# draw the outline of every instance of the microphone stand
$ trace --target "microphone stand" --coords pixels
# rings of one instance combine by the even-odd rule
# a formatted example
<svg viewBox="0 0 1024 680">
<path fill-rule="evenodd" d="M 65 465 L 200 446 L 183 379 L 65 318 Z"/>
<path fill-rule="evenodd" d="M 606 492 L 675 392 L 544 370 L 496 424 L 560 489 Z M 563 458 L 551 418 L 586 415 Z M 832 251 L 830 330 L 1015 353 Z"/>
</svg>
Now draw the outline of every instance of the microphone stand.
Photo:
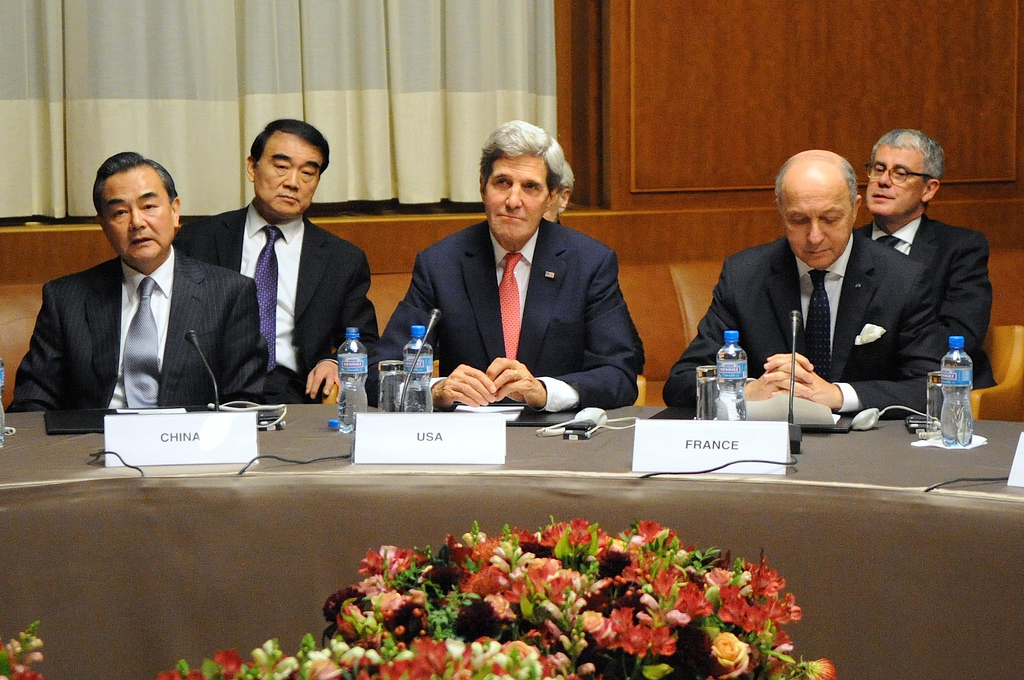
<svg viewBox="0 0 1024 680">
<path fill-rule="evenodd" d="M 220 404 L 218 384 L 215 376 L 199 344 L 198 335 L 195 330 L 188 330 L 185 335 L 186 340 L 195 347 L 211 379 L 214 392 L 214 411 L 221 411 Z"/>
<path fill-rule="evenodd" d="M 408 389 L 414 372 L 423 350 L 423 346 L 428 342 L 429 335 L 440 319 L 442 315 L 439 309 L 435 308 L 430 311 L 430 315 L 426 325 L 423 340 L 414 357 L 412 365 L 412 370 L 408 371 L 403 385 L 401 403 L 401 412 L 405 412 L 407 403 Z"/>
<path fill-rule="evenodd" d="M 802 322 L 800 310 L 791 311 L 792 330 L 791 345 L 791 366 L 788 415 L 790 446 L 791 454 L 799 454 L 802 441 L 802 431 L 799 425 L 795 424 L 794 398 L 796 359 L 796 343 L 798 330 Z"/>
</svg>

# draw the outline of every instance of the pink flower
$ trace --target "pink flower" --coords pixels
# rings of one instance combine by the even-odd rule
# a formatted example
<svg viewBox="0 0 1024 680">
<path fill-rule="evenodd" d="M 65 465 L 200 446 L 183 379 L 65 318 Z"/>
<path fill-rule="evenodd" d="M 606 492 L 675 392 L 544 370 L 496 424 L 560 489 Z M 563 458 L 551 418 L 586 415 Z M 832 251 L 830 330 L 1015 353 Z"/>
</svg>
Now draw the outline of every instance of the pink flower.
<svg viewBox="0 0 1024 680">
<path fill-rule="evenodd" d="M 705 576 L 708 586 L 722 586 L 726 585 L 732 580 L 734 575 L 732 571 L 717 567 L 710 570 Z"/>
</svg>

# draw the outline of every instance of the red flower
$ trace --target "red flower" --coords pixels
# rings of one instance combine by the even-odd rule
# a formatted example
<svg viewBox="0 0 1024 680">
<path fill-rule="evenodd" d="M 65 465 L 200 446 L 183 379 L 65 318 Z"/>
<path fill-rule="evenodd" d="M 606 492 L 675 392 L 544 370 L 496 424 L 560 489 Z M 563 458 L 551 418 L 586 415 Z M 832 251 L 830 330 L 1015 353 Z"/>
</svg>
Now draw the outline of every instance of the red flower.
<svg viewBox="0 0 1024 680">
<path fill-rule="evenodd" d="M 231 680 L 242 671 L 243 659 L 235 648 L 229 650 L 222 650 L 215 652 L 213 659 L 215 663 L 221 666 L 223 671 L 223 680 Z"/>
<path fill-rule="evenodd" d="M 640 538 L 642 546 L 651 543 L 658 539 L 658 535 L 663 531 L 667 532 L 665 536 L 666 540 L 670 540 L 676 538 L 676 533 L 671 530 L 665 529 L 655 522 L 650 520 L 644 520 L 638 523 L 636 530 L 636 534 Z"/>
<path fill-rule="evenodd" d="M 460 566 L 465 566 L 466 561 L 472 554 L 472 550 L 464 545 L 449 533 L 446 540 L 449 552 L 450 561 L 454 564 Z"/>
<path fill-rule="evenodd" d="M 506 573 L 493 566 L 486 566 L 478 572 L 467 577 L 460 586 L 464 592 L 477 594 L 483 596 L 499 594 L 510 586 L 510 581 Z"/>
<path fill-rule="evenodd" d="M 746 632 L 758 633 L 763 630 L 765 623 L 768 619 L 768 613 L 765 608 L 753 606 L 743 597 L 739 593 L 739 586 L 722 586 L 719 591 L 722 602 L 717 614 L 722 620 L 739 626 Z"/>
<path fill-rule="evenodd" d="M 706 598 L 704 592 L 695 584 L 691 582 L 686 582 L 679 590 L 675 604 L 673 609 L 687 615 L 691 620 L 697 617 L 709 615 L 713 613 L 713 606 Z"/>
<path fill-rule="evenodd" d="M 785 586 L 785 579 L 780 577 L 777 572 L 767 566 L 767 557 L 762 553 L 760 565 L 749 565 L 749 571 L 751 575 L 751 579 L 750 586 L 753 592 L 754 597 L 764 596 L 769 597 L 776 597 Z"/>
</svg>

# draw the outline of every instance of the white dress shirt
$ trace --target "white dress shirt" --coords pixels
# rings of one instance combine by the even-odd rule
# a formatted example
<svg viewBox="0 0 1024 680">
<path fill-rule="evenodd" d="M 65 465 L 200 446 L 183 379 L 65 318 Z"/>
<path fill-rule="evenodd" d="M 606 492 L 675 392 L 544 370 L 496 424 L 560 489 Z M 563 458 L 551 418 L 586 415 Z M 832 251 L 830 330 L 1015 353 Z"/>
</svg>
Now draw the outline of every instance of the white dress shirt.
<svg viewBox="0 0 1024 680">
<path fill-rule="evenodd" d="M 851 235 L 843 252 L 827 270 L 824 282 L 826 292 L 829 298 L 830 316 L 830 347 L 832 347 L 843 281 L 852 249 L 855 236 Z M 806 324 L 811 295 L 813 291 L 813 283 L 809 273 L 812 268 L 796 257 L 797 268 L 799 273 L 800 293 L 803 317 Z M 861 411 L 861 403 L 857 394 L 849 383 L 834 382 L 840 388 L 844 400 L 839 412 Z"/>
<path fill-rule="evenodd" d="M 579 404 L 579 393 L 566 382 L 550 377 L 534 376 L 544 383 L 547 393 L 547 401 L 543 410 L 552 412 L 566 410 L 574 408 Z M 519 291 L 520 305 L 520 324 L 525 307 L 533 258 L 539 231 L 538 229 L 519 252 L 523 255 L 514 270 Z M 509 251 L 502 248 L 491 233 L 492 245 L 494 250 L 496 278 L 499 286 L 504 273 L 505 259 Z"/>
<path fill-rule="evenodd" d="M 901 240 L 894 248 L 904 254 L 909 255 L 917 232 L 921 223 L 921 216 L 906 224 L 891 235 L 896 237 Z M 877 225 L 873 224 L 871 239 L 876 240 L 888 234 L 880 229 Z"/>
<path fill-rule="evenodd" d="M 114 391 L 108 407 L 112 409 L 127 407 L 123 377 L 123 362 L 125 341 L 130 324 L 139 306 L 140 300 L 138 293 L 139 286 L 146 276 L 130 267 L 122 261 L 121 264 L 124 276 L 121 291 L 120 342 L 118 365 L 118 376 Z M 174 276 L 174 250 L 172 246 L 167 260 L 150 275 L 156 285 L 152 294 L 150 303 L 156 326 L 158 338 L 158 368 L 162 369 L 162 363 L 169 322 L 170 302 Z"/>
<path fill-rule="evenodd" d="M 293 343 L 297 289 L 297 282 L 304 231 L 304 223 L 302 217 L 289 222 L 275 225 L 282 231 L 282 237 L 275 242 L 275 251 L 278 261 L 278 283 L 276 321 L 276 362 L 294 371 L 298 370 L 298 357 Z M 244 275 L 254 279 L 257 259 L 267 242 L 267 235 L 263 228 L 268 225 L 251 202 L 247 211 L 240 272 Z"/>
</svg>

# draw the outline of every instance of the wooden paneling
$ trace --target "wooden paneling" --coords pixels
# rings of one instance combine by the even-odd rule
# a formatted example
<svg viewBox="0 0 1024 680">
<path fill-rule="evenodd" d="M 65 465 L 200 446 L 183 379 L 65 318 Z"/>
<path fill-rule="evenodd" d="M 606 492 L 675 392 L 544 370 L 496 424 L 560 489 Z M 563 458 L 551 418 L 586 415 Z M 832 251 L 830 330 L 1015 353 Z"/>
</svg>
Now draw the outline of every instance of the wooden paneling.
<svg viewBox="0 0 1024 680">
<path fill-rule="evenodd" d="M 749 206 L 747 193 L 769 192 L 779 165 L 793 153 L 809 148 L 827 148 L 844 155 L 858 168 L 868 160 L 872 143 L 893 127 L 921 128 L 943 143 L 949 160 L 946 182 L 1013 183 L 1012 194 L 1021 196 L 1017 187 L 1019 6 L 1017 0 L 995 0 L 983 3 L 954 3 L 943 0 L 862 0 L 854 3 L 825 0 L 756 1 L 728 0 L 712 3 L 632 2 L 608 2 L 610 122 L 605 129 L 609 148 L 605 171 L 611 176 L 610 207 L 623 210 L 656 207 L 691 207 L 723 201 L 712 194 L 727 191 L 726 204 Z"/>
</svg>

